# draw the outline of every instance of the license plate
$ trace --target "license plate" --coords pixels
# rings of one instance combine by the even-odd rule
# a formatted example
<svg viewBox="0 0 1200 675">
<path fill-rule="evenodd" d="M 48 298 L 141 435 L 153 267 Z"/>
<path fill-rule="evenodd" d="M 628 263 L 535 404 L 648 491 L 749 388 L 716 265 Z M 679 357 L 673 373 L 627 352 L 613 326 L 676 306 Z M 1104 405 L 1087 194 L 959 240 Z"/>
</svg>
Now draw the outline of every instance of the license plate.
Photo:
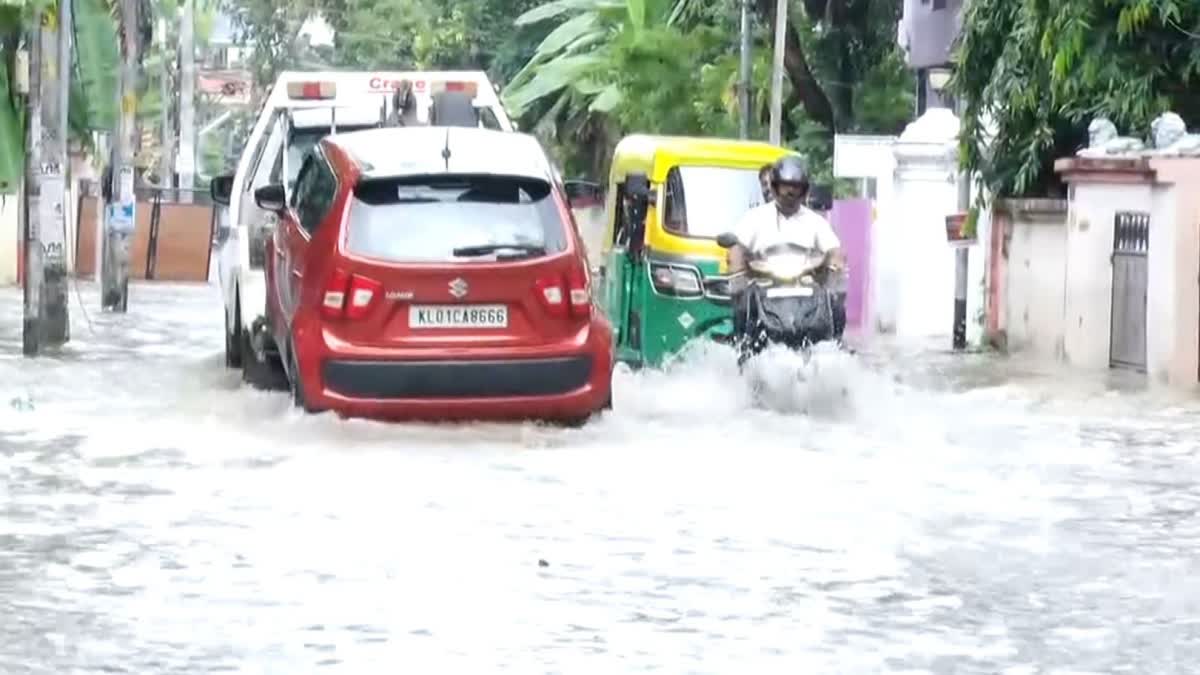
<svg viewBox="0 0 1200 675">
<path fill-rule="evenodd" d="M 409 326 L 414 329 L 427 328 L 506 328 L 508 324 L 507 305 L 414 305 L 409 307 Z"/>
<path fill-rule="evenodd" d="M 805 286 L 792 287 L 772 288 L 767 290 L 767 297 L 808 297 L 813 295 L 813 288 Z"/>
</svg>

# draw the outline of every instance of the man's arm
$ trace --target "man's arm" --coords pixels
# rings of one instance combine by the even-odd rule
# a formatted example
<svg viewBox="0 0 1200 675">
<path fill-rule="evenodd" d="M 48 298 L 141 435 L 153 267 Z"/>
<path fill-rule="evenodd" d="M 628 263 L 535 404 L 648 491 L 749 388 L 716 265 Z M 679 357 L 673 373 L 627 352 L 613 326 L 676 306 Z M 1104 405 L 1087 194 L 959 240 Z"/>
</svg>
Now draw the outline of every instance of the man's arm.
<svg viewBox="0 0 1200 675">
<path fill-rule="evenodd" d="M 731 277 L 731 291 L 738 292 L 744 285 L 744 273 L 746 269 L 749 256 L 749 247 L 754 231 L 752 215 L 755 209 L 750 209 L 738 222 L 732 230 L 739 242 L 727 250 L 728 273 Z"/>
<path fill-rule="evenodd" d="M 817 214 L 812 214 L 819 222 L 817 228 L 817 245 L 824 255 L 822 264 L 832 270 L 837 271 L 845 268 L 845 259 L 840 240 L 829 221 Z"/>
</svg>

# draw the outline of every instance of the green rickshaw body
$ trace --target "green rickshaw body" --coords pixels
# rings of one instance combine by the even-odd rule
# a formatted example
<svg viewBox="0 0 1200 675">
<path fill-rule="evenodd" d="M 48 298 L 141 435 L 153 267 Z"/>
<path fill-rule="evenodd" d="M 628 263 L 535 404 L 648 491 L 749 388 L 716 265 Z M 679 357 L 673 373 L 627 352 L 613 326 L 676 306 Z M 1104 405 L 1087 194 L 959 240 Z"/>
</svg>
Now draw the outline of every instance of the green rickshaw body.
<svg viewBox="0 0 1200 675">
<path fill-rule="evenodd" d="M 661 367 L 695 339 L 727 336 L 732 330 L 732 313 L 729 300 L 726 251 L 716 244 L 716 235 L 731 229 L 746 210 L 763 202 L 758 177 L 760 168 L 791 152 L 786 149 L 759 142 L 724 139 L 633 135 L 622 139 L 615 150 L 606 193 L 606 226 L 602 241 L 601 296 L 604 309 L 614 324 L 617 360 L 638 367 Z M 644 226 L 639 227 L 624 204 L 627 194 L 625 187 L 631 176 L 645 177 L 651 188 L 645 203 Z"/>
</svg>

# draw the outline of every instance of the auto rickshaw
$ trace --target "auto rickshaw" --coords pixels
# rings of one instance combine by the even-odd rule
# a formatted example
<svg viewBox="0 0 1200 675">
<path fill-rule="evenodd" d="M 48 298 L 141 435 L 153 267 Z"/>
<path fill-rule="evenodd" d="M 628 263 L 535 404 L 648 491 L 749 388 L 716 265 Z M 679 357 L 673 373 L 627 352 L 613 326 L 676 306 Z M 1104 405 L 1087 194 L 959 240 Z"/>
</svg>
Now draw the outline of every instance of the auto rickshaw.
<svg viewBox="0 0 1200 675">
<path fill-rule="evenodd" d="M 763 201 L 758 171 L 791 151 L 761 142 L 728 139 L 631 135 L 621 140 L 614 151 L 606 197 L 606 225 L 601 246 L 601 265 L 597 282 L 605 311 L 614 325 L 617 360 L 635 367 L 659 367 L 694 338 L 727 339 L 733 328 L 726 253 L 716 242 L 716 236 L 733 228 L 745 212 Z"/>
</svg>

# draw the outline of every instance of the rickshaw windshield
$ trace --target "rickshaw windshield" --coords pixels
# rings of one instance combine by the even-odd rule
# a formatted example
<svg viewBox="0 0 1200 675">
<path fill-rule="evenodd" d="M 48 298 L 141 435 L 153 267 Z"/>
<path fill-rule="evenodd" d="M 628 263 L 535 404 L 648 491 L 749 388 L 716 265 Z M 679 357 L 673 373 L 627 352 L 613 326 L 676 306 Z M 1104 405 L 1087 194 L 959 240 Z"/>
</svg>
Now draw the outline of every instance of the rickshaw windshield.
<svg viewBox="0 0 1200 675">
<path fill-rule="evenodd" d="M 703 166 L 677 166 L 668 171 L 664 208 L 664 228 L 670 232 L 691 237 L 714 238 L 721 233 L 731 230 L 748 209 L 763 203 L 757 169 Z"/>
</svg>

